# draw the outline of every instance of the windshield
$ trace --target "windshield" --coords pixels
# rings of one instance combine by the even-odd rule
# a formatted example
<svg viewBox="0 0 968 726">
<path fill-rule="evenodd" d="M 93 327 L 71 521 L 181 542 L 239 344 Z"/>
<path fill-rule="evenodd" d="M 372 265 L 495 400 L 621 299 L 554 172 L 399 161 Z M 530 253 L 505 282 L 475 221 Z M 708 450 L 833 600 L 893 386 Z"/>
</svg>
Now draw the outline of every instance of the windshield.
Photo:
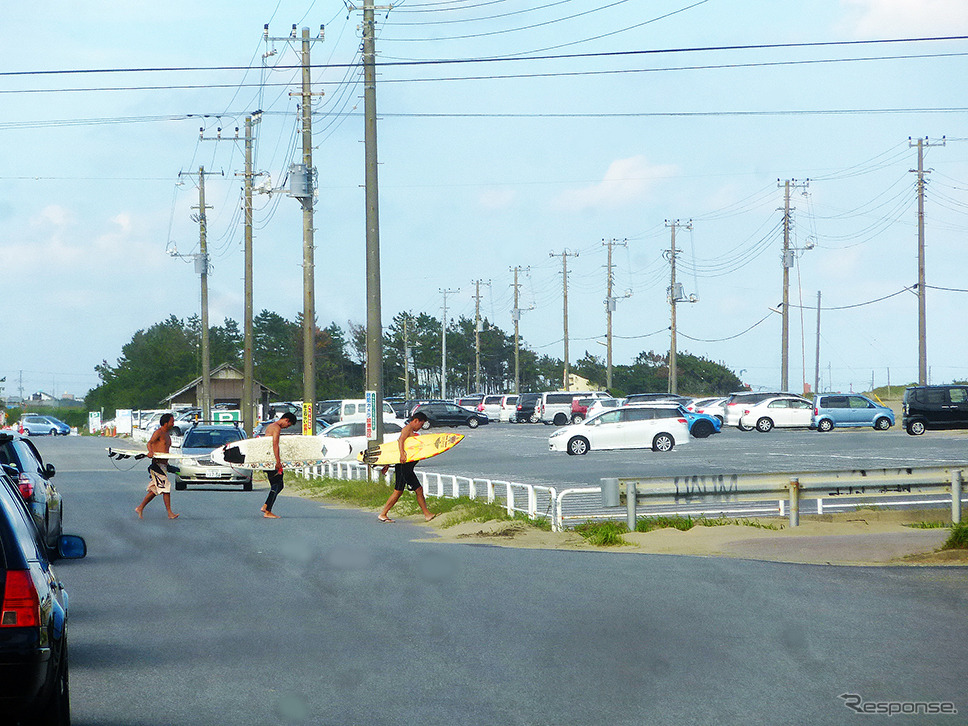
<svg viewBox="0 0 968 726">
<path fill-rule="evenodd" d="M 225 429 L 206 429 L 191 431 L 185 436 L 182 449 L 201 449 L 210 450 L 218 448 L 226 444 L 243 439 L 242 433 L 239 429 L 233 428 L 227 428 Z"/>
</svg>

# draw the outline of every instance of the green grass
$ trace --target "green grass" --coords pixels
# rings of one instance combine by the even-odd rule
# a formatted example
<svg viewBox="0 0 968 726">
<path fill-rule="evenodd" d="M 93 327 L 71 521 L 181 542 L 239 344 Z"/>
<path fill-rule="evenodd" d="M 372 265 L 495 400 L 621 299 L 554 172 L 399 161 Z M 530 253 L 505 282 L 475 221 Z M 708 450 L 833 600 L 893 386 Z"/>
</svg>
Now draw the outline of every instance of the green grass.
<svg viewBox="0 0 968 726">
<path fill-rule="evenodd" d="M 950 525 L 941 521 L 920 521 L 922 522 L 904 524 L 905 527 L 920 529 L 940 529 L 949 527 Z"/>
<path fill-rule="evenodd" d="M 575 527 L 575 531 L 587 540 L 589 544 L 606 547 L 625 545 L 629 543 L 621 536 L 629 532 L 627 524 L 620 522 L 593 522 L 589 521 Z"/>
<path fill-rule="evenodd" d="M 959 523 L 951 527 L 951 534 L 941 548 L 942 550 L 959 549 L 968 549 L 968 524 L 964 523 Z"/>
<path fill-rule="evenodd" d="M 783 527 L 771 522 L 761 522 L 750 519 L 731 519 L 725 518 L 709 519 L 704 517 L 695 519 L 688 516 L 662 516 L 637 519 L 635 531 L 644 533 L 670 527 L 684 532 L 696 526 L 715 526 L 738 525 L 778 531 Z M 588 521 L 575 527 L 574 531 L 582 536 L 591 544 L 599 546 L 612 546 L 629 544 L 622 536 L 630 532 L 625 522 L 598 522 Z"/>
</svg>

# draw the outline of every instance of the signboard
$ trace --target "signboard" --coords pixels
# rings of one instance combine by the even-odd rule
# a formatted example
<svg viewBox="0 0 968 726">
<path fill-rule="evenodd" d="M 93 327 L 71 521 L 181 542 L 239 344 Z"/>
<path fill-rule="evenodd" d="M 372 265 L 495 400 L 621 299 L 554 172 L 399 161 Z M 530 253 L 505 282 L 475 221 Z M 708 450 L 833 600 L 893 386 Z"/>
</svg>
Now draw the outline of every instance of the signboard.
<svg viewBox="0 0 968 726">
<path fill-rule="evenodd" d="M 232 423 L 241 421 L 241 410 L 226 410 L 218 409 L 216 410 L 212 410 L 211 417 L 214 422 L 221 423 Z"/>
<path fill-rule="evenodd" d="M 93 412 L 89 412 L 88 417 L 88 427 L 91 434 L 100 431 L 102 422 L 101 411 L 95 411 Z"/>
<path fill-rule="evenodd" d="M 132 411 L 129 409 L 118 409 L 115 414 L 116 432 L 118 434 L 124 434 L 131 435 L 133 427 Z"/>
<path fill-rule="evenodd" d="M 309 436 L 314 435 L 314 427 L 313 404 L 311 401 L 302 403 L 302 419 L 303 423 L 302 430 L 303 435 Z"/>
<path fill-rule="evenodd" d="M 374 440 L 376 437 L 376 428 L 374 425 L 376 410 L 376 391 L 365 391 L 366 411 L 366 436 L 367 440 Z"/>
</svg>

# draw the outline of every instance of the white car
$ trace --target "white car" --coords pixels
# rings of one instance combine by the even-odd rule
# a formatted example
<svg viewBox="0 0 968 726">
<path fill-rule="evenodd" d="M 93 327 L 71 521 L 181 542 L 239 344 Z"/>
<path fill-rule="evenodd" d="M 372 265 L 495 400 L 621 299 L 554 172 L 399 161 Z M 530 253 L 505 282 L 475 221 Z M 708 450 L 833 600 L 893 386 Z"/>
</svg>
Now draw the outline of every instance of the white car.
<svg viewBox="0 0 968 726">
<path fill-rule="evenodd" d="M 317 436 L 322 439 L 339 439 L 350 445 L 350 451 L 342 460 L 357 460 L 357 454 L 367 448 L 366 427 L 365 421 L 348 421 L 331 426 Z M 384 442 L 394 441 L 398 439 L 402 428 L 398 423 L 384 421 Z"/>
<path fill-rule="evenodd" d="M 813 403 L 803 398 L 792 396 L 775 396 L 745 407 L 738 423 L 741 428 L 753 428 L 761 432 L 768 432 L 776 427 L 783 428 L 810 428 L 813 415 Z"/>
<path fill-rule="evenodd" d="M 586 419 L 591 418 L 607 410 L 613 409 L 619 406 L 624 402 L 620 399 L 612 398 L 605 398 L 601 399 L 597 399 L 588 406 L 585 416 Z"/>
<path fill-rule="evenodd" d="M 721 423 L 725 423 L 725 414 L 724 405 L 727 399 L 721 396 L 716 398 L 707 398 L 697 399 L 686 407 L 688 411 L 709 415 L 719 419 Z"/>
<path fill-rule="evenodd" d="M 495 394 L 493 395 L 485 395 L 476 408 L 477 411 L 486 415 L 490 421 L 499 421 L 502 408 L 502 402 L 505 397 L 501 394 Z"/>
<path fill-rule="evenodd" d="M 514 420 L 516 416 L 516 410 L 518 399 L 517 395 L 510 394 L 502 396 L 501 408 L 498 420 L 504 422 L 510 422 Z"/>
<path fill-rule="evenodd" d="M 583 455 L 592 450 L 633 449 L 650 448 L 654 451 L 670 451 L 677 445 L 689 443 L 688 423 L 675 405 L 636 405 L 609 410 L 581 422 L 558 429 L 549 438 L 550 451 L 566 452 L 570 455 Z"/>
</svg>

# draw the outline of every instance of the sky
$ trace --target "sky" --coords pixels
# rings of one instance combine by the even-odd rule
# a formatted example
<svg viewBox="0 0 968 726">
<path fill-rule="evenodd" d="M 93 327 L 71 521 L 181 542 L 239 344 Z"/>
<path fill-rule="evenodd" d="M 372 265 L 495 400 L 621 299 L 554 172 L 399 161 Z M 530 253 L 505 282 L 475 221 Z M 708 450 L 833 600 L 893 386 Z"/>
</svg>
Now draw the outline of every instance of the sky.
<svg viewBox="0 0 968 726">
<path fill-rule="evenodd" d="M 968 337 L 959 332 L 968 293 L 963 243 L 968 227 L 968 109 L 966 98 L 968 5 L 961 0 L 518 0 L 406 0 L 377 14 L 379 196 L 383 319 L 404 311 L 441 316 L 446 289 L 449 317 L 474 317 L 476 281 L 480 281 L 480 314 L 506 332 L 512 332 L 513 268 L 520 268 L 521 337 L 537 353 L 563 357 L 563 252 L 567 253 L 569 357 L 605 356 L 607 241 L 613 241 L 613 361 L 627 365 L 643 352 L 669 349 L 670 222 L 676 226 L 677 280 L 696 301 L 678 304 L 678 350 L 724 363 L 754 388 L 780 385 L 784 182 L 791 180 L 790 389 L 815 381 L 818 291 L 821 295 L 820 360 L 822 389 L 859 391 L 918 380 L 916 150 L 910 139 L 925 138 L 927 337 L 930 383 L 968 378 Z M 334 0 L 78 3 L 51 0 L 42 11 L 23 3 L 4 7 L 0 35 L 6 53 L 0 72 L 0 249 L 4 263 L 5 345 L 0 370 L 6 395 L 40 391 L 81 395 L 98 384 L 95 365 L 115 361 L 133 334 L 173 315 L 183 320 L 199 312 L 199 280 L 190 256 L 198 252 L 198 171 L 206 171 L 210 321 L 243 320 L 242 145 L 232 139 L 248 114 L 260 109 L 255 166 L 266 188 L 283 186 L 289 164 L 300 159 L 297 51 L 287 40 L 293 26 L 311 28 L 314 160 L 319 181 L 315 212 L 316 313 L 319 324 L 365 324 L 365 224 L 361 13 Z M 254 218 L 254 305 L 293 319 L 302 309 L 302 214 L 296 199 L 276 193 L 256 195 Z"/>
</svg>

